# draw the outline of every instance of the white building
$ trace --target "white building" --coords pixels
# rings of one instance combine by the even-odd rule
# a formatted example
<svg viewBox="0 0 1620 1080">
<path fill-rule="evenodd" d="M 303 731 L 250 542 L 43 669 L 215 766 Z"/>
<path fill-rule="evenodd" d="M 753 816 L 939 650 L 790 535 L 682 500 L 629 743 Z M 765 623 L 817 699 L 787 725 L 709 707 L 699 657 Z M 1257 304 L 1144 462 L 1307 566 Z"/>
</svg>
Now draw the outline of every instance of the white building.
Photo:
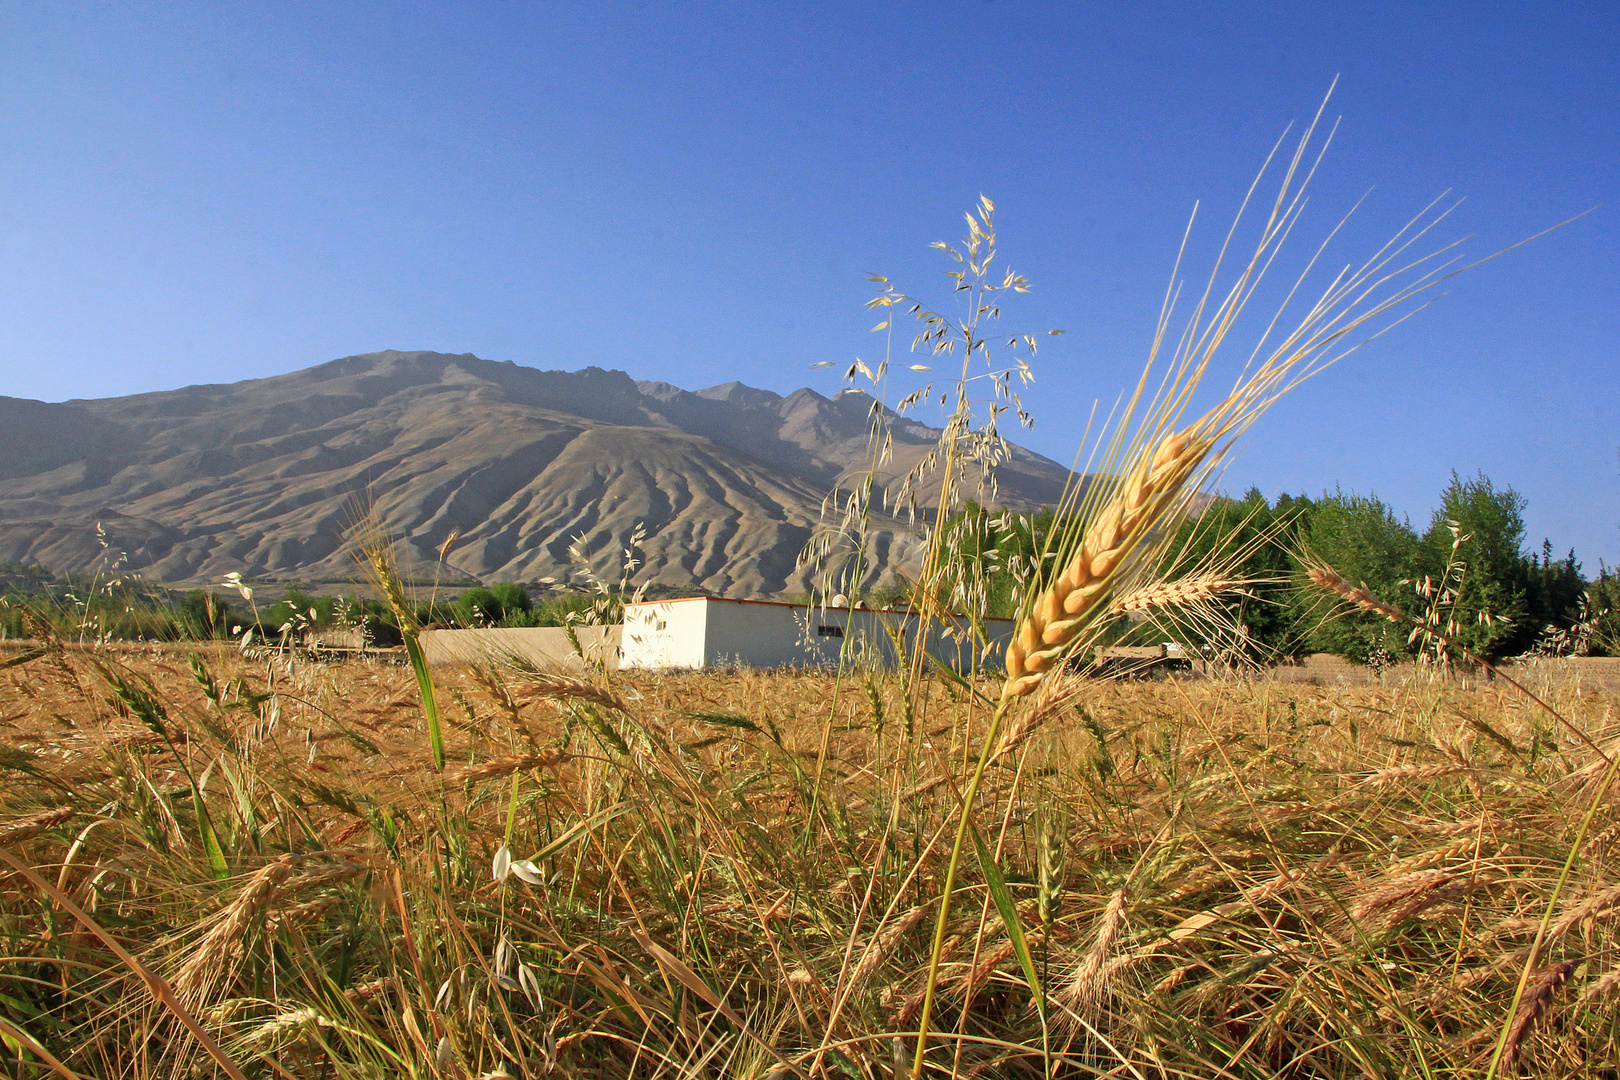
<svg viewBox="0 0 1620 1080">
<path fill-rule="evenodd" d="M 903 641 L 908 654 L 916 647 L 918 616 L 912 612 L 813 607 L 776 602 L 702 597 L 626 604 L 618 664 L 624 669 L 704 669 L 743 666 L 756 668 L 853 666 L 869 662 L 894 663 L 897 640 Z M 962 672 L 974 666 L 999 669 L 1015 626 L 1011 620 L 987 619 L 980 625 L 989 642 L 976 641 L 968 619 L 956 617 L 931 626 L 926 651 L 942 664 Z"/>
</svg>

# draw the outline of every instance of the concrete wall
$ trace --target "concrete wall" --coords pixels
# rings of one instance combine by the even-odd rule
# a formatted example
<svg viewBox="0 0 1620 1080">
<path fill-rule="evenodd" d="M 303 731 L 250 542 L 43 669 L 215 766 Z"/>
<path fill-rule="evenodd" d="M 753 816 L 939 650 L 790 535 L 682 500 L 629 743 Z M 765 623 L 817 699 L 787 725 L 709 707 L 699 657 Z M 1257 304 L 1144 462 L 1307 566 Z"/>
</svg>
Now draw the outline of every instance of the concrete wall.
<svg viewBox="0 0 1620 1080">
<path fill-rule="evenodd" d="M 585 654 L 585 659 L 576 653 L 565 629 L 556 627 L 424 630 L 419 639 L 425 658 L 430 664 L 465 663 L 498 663 L 515 659 L 532 665 L 542 671 L 566 674 L 579 674 L 586 671 L 586 661 L 595 664 L 606 658 L 609 670 L 617 670 L 619 663 L 621 627 L 580 626 L 575 628 L 575 634 Z"/>
<path fill-rule="evenodd" d="M 823 615 L 807 608 L 767 603 L 730 603 L 710 601 L 706 605 L 707 631 L 704 644 L 703 666 L 709 668 L 739 666 L 762 668 L 795 666 L 812 667 L 836 665 L 847 628 L 848 613 L 827 612 Z M 829 636 L 825 631 L 835 631 L 839 636 Z"/>
</svg>

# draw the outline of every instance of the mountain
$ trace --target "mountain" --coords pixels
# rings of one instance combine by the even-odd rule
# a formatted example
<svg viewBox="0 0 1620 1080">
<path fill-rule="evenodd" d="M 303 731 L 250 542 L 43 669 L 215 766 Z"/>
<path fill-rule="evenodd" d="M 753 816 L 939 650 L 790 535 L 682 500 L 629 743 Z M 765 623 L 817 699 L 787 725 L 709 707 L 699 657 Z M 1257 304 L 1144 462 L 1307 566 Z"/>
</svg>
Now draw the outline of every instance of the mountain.
<svg viewBox="0 0 1620 1080">
<path fill-rule="evenodd" d="M 59 572 L 89 568 L 119 551 L 149 580 L 176 583 L 212 580 L 229 571 L 310 582 L 350 580 L 357 571 L 343 534 L 367 500 L 393 535 L 407 573 L 459 580 L 531 580 L 568 573 L 568 546 L 581 536 L 601 572 L 615 578 L 621 550 L 638 524 L 645 530 L 637 581 L 733 596 L 771 595 L 804 588 L 795 560 L 818 522 L 822 500 L 836 483 L 867 470 L 872 399 L 848 392 L 829 398 L 804 388 L 785 397 L 734 382 L 694 392 L 594 367 L 575 372 L 545 371 L 464 355 L 388 351 L 355 356 L 270 378 L 113 398 L 51 403 L 0 397 L 0 559 L 35 560 Z M 1051 460 L 1018 448 L 997 473 L 1000 503 L 1020 508 L 1057 502 L 1069 472 Z M 875 573 L 915 558 L 916 533 L 901 519 L 882 517 L 868 546 Z M 893 415 L 893 455 L 882 481 L 891 482 L 934 447 L 938 430 Z M 443 568 L 438 551 L 455 535 Z"/>
</svg>

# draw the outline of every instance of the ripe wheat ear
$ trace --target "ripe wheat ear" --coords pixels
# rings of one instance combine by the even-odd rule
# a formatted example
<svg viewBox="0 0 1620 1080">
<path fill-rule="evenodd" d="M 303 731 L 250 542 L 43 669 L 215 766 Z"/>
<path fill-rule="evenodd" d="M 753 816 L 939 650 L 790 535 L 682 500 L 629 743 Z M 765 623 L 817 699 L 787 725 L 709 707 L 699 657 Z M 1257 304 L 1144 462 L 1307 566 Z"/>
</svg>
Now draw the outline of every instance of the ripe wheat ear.
<svg viewBox="0 0 1620 1080">
<path fill-rule="evenodd" d="M 1062 655 L 1080 629 L 1106 608 L 1100 604 L 1116 583 L 1115 572 L 1127 566 L 1134 550 L 1171 509 L 1189 477 L 1195 475 L 1216 441 L 1200 434 L 1201 423 L 1164 439 L 1150 456 L 1145 456 L 1120 491 L 1087 528 L 1082 542 L 1066 568 L 1036 602 L 1007 653 L 1007 675 L 1001 694 L 1003 702 L 1030 694 Z"/>
</svg>

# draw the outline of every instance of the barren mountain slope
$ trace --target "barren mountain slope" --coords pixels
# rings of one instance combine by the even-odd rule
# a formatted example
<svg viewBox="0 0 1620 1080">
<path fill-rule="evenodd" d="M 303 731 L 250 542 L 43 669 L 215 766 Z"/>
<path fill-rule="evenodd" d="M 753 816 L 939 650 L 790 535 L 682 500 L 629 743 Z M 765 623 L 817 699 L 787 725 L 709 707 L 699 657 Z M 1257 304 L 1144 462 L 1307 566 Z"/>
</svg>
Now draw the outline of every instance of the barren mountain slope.
<svg viewBox="0 0 1620 1080">
<path fill-rule="evenodd" d="M 767 595 L 804 587 L 793 562 L 817 521 L 821 499 L 838 478 L 866 467 L 870 401 L 859 394 L 827 398 L 806 389 L 785 397 L 733 383 L 694 393 L 609 371 L 547 372 L 461 355 L 387 352 L 351 357 L 274 378 L 59 405 L 0 398 L 0 416 L 19 437 L 0 445 L 0 559 L 32 558 L 56 570 L 87 568 L 103 555 L 102 538 L 151 579 L 174 582 L 208 579 L 229 571 L 314 581 L 348 579 L 355 571 L 342 534 L 364 500 L 373 501 L 415 573 L 430 572 L 441 546 L 454 533 L 449 574 L 487 580 L 530 580 L 567 571 L 567 546 L 581 536 L 606 572 L 638 523 L 645 531 L 643 580 L 731 595 Z M 1020 506 L 1056 501 L 1067 473 L 1057 464 L 1021 450 L 1002 472 L 1002 500 Z M 899 521 L 884 520 L 872 545 L 877 569 L 905 561 L 915 542 Z M 934 429 L 901 422 L 895 433 L 895 470 L 905 469 L 933 444 Z"/>
</svg>

